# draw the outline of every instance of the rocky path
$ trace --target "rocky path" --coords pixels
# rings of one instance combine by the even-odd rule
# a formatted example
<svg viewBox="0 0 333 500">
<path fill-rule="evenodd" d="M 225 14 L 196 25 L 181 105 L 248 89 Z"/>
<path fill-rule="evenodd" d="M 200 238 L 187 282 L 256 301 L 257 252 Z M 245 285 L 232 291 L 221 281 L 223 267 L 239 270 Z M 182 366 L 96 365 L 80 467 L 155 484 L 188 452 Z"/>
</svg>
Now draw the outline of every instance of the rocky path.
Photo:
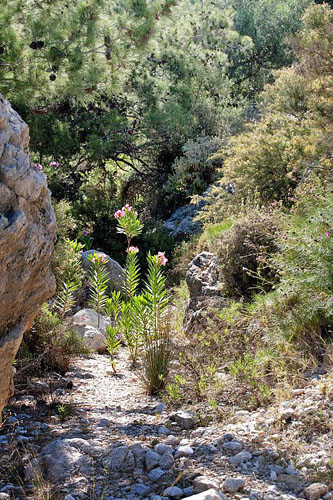
<svg viewBox="0 0 333 500">
<path fill-rule="evenodd" d="M 111 500 L 161 500 L 191 498 L 195 495 L 195 500 L 213 500 L 233 498 L 241 500 L 306 498 L 313 500 L 333 498 L 328 475 L 325 480 L 310 484 L 307 475 L 311 463 L 320 470 L 321 465 L 329 460 L 332 452 L 331 431 L 329 427 L 308 443 L 299 455 L 304 460 L 297 464 L 288 458 L 286 451 L 287 442 L 296 434 L 291 431 L 304 425 L 302 418 L 311 412 L 323 414 L 328 423 L 332 422 L 332 400 L 322 395 L 323 380 L 311 381 L 308 388 L 297 391 L 281 406 L 279 415 L 262 411 L 236 413 L 232 422 L 197 428 L 195 416 L 188 413 L 169 410 L 163 402 L 146 395 L 136 372 L 129 370 L 125 351 L 121 351 L 118 366 L 119 376 L 112 376 L 108 356 L 94 355 L 78 359 L 71 371 L 59 383 L 47 381 L 31 381 L 22 395 L 18 394 L 11 402 L 0 437 L 0 500 L 8 499 Z M 58 415 L 51 411 L 60 405 L 65 422 L 61 422 Z M 55 404 L 45 406 L 46 398 Z"/>
</svg>

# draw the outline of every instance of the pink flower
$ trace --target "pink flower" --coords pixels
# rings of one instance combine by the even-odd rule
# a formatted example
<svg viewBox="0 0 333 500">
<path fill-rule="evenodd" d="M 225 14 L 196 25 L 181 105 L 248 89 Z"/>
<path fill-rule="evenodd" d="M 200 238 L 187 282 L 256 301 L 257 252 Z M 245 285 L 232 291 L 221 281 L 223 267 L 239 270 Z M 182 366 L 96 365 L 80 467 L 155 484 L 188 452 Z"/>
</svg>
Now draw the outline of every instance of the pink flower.
<svg viewBox="0 0 333 500">
<path fill-rule="evenodd" d="M 327 237 L 330 237 L 331 236 L 331 232 L 327 231 L 326 234 Z"/>
<path fill-rule="evenodd" d="M 84 235 L 82 236 L 88 236 L 90 234 L 89 230 L 83 230 L 82 234 Z"/>
<path fill-rule="evenodd" d="M 310 192 L 313 193 L 315 191 L 314 188 L 310 188 Z"/>
<path fill-rule="evenodd" d="M 52 167 L 59 167 L 60 165 L 60 163 L 56 161 L 52 161 L 48 164 Z"/>
<path fill-rule="evenodd" d="M 242 271 L 245 271 L 246 269 L 243 265 L 242 267 Z"/>
<path fill-rule="evenodd" d="M 294 210 L 292 209 L 290 209 L 290 213 L 294 213 Z"/>
<path fill-rule="evenodd" d="M 165 256 L 165 252 L 158 252 L 157 259 L 163 267 L 164 266 L 165 266 L 168 261 L 168 260 Z"/>
<path fill-rule="evenodd" d="M 128 249 L 128 253 L 133 253 L 135 254 L 139 252 L 139 248 L 135 246 L 130 246 Z"/>
<path fill-rule="evenodd" d="M 133 211 L 133 208 L 128 204 L 126 204 L 123 208 L 122 206 L 122 211 Z"/>
<path fill-rule="evenodd" d="M 124 216 L 125 215 L 125 211 L 123 210 L 117 210 L 114 215 L 115 219 L 117 219 Z"/>
<path fill-rule="evenodd" d="M 43 168 L 41 164 L 36 164 L 36 168 L 40 171 L 43 171 Z"/>
<path fill-rule="evenodd" d="M 95 254 L 93 258 L 92 257 L 92 262 L 95 263 L 106 263 L 106 257 L 104 253 L 98 253 L 100 254 Z"/>
</svg>

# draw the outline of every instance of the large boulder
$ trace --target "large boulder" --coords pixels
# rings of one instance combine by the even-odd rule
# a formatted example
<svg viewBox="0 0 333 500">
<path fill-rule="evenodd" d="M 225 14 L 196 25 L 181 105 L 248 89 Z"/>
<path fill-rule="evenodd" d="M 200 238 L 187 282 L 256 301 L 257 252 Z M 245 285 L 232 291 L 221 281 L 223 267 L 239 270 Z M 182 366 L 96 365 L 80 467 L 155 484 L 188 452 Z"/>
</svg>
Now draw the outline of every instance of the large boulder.
<svg viewBox="0 0 333 500">
<path fill-rule="evenodd" d="M 214 318 L 214 311 L 219 308 L 225 303 L 225 299 L 222 297 L 221 284 L 219 280 L 219 259 L 215 254 L 208 252 L 203 252 L 198 255 L 189 263 L 188 270 L 186 274 L 186 282 L 188 286 L 190 294 L 190 299 L 186 307 L 183 324 L 185 333 L 190 334 L 199 332 L 205 329 L 210 322 L 210 318 Z"/>
<path fill-rule="evenodd" d="M 91 255 L 98 254 L 102 254 L 106 260 L 106 264 L 108 272 L 108 285 L 110 290 L 115 290 L 120 291 L 122 287 L 124 279 L 124 271 L 120 264 L 116 261 L 111 258 L 106 254 L 96 250 L 88 250 L 83 253 L 81 257 L 82 267 L 88 273 L 91 266 L 91 263 L 89 259 Z"/>
<path fill-rule="evenodd" d="M 28 151 L 29 141 L 29 128 L 4 98 L 0 94 L 0 277 L 0 412 L 13 392 L 12 377 L 13 373 L 12 362 L 21 343 L 24 332 L 29 328 L 42 303 L 55 293 L 55 280 L 50 268 L 56 232 L 56 225 L 45 175 L 30 164 Z"/>
</svg>

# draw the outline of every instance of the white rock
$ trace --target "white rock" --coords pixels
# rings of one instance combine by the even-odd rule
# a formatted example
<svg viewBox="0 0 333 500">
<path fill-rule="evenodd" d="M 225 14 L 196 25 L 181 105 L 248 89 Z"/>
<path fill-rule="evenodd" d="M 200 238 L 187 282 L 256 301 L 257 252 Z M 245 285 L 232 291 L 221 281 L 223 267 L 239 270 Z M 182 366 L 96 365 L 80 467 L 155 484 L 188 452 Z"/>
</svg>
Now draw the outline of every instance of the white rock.
<svg viewBox="0 0 333 500">
<path fill-rule="evenodd" d="M 176 452 L 175 456 L 176 458 L 181 457 L 187 457 L 193 455 L 194 451 L 190 446 L 184 445 L 186 446 L 179 446 Z"/>
<path fill-rule="evenodd" d="M 200 476 L 196 478 L 195 477 L 193 484 L 193 492 L 196 493 L 201 493 L 208 490 L 213 489 L 217 490 L 219 486 L 217 482 L 213 479 L 205 476 Z"/>
<path fill-rule="evenodd" d="M 201 493 L 188 497 L 187 496 L 187 500 L 228 500 L 228 498 L 222 493 L 214 489 L 210 489 Z"/>
</svg>

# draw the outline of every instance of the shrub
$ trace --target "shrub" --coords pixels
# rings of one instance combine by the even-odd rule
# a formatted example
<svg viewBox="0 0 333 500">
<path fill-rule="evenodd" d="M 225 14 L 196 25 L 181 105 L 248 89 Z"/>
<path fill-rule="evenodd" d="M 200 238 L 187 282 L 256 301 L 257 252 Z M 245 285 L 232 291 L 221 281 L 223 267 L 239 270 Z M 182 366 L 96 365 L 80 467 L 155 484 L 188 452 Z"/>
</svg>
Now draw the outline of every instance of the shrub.
<svg viewBox="0 0 333 500">
<path fill-rule="evenodd" d="M 34 321 L 32 328 L 25 334 L 23 342 L 18 355 L 18 367 L 19 376 L 21 369 L 28 370 L 30 374 L 39 374 L 44 372 L 53 370 L 62 374 L 66 372 L 73 357 L 86 352 L 81 339 L 75 332 L 68 327 L 66 320 L 51 310 L 49 306 L 45 303 Z"/>
<path fill-rule="evenodd" d="M 266 290 L 271 287 L 271 280 L 274 274 L 272 270 L 267 264 L 267 256 L 274 252 L 277 248 L 274 237 L 277 222 L 272 214 L 268 214 L 257 212 L 236 220 L 230 229 L 221 232 L 220 238 L 215 237 L 215 249 L 220 259 L 220 272 L 221 278 L 225 292 L 230 296 L 235 297 L 244 297 L 247 299 L 254 293 L 260 289 Z"/>
<path fill-rule="evenodd" d="M 166 192 L 174 201 L 176 205 L 184 202 L 190 195 L 200 194 L 205 191 L 215 178 L 217 173 L 217 169 L 221 166 L 221 161 L 211 157 L 222 147 L 222 139 L 215 137 L 201 137 L 197 139 L 188 141 L 183 147 L 183 156 L 178 157 L 175 161 L 172 167 L 173 172 L 169 177 L 166 186 Z"/>
</svg>

